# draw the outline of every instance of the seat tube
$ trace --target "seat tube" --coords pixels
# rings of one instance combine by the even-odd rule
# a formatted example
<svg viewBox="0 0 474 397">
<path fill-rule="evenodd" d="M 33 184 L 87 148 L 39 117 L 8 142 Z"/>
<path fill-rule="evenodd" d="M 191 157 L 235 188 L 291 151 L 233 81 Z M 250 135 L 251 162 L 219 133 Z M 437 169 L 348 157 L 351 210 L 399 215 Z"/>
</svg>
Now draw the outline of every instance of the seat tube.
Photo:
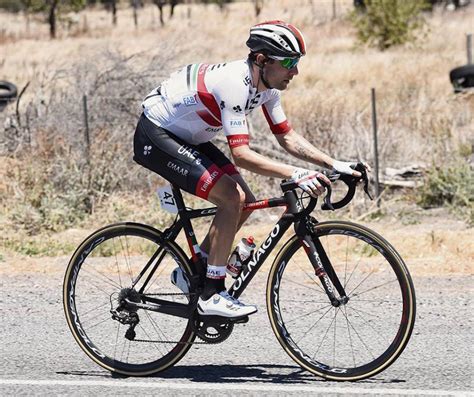
<svg viewBox="0 0 474 397">
<path fill-rule="evenodd" d="M 172 185 L 173 195 L 175 199 L 181 223 L 182 223 L 185 234 L 187 240 L 193 263 L 197 265 L 202 271 L 204 267 L 200 250 L 189 216 L 187 213 L 183 198 L 181 192 L 178 187 Z"/>
</svg>

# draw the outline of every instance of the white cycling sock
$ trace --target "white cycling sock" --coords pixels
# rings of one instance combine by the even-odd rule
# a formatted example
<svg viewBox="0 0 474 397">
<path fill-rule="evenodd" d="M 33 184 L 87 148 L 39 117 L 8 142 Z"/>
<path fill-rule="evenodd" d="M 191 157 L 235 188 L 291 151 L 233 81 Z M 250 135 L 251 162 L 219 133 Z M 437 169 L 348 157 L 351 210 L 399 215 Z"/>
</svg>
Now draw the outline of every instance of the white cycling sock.
<svg viewBox="0 0 474 397">
<path fill-rule="evenodd" d="M 207 270 L 206 277 L 210 279 L 225 279 L 226 275 L 226 266 L 217 266 L 209 264 L 207 266 Z"/>
</svg>

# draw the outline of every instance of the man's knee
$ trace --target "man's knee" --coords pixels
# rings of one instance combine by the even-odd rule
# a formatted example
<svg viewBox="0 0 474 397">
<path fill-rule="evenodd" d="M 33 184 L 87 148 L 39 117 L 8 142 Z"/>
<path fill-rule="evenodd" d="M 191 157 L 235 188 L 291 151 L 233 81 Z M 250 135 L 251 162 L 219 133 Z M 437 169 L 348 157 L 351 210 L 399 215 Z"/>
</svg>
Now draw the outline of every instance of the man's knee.
<svg viewBox="0 0 474 397">
<path fill-rule="evenodd" d="M 246 195 L 245 193 L 238 183 L 237 183 L 231 178 L 225 175 L 216 183 L 209 196 L 210 201 L 214 202 L 219 208 L 224 208 L 229 209 L 240 212 L 246 200 Z"/>
</svg>

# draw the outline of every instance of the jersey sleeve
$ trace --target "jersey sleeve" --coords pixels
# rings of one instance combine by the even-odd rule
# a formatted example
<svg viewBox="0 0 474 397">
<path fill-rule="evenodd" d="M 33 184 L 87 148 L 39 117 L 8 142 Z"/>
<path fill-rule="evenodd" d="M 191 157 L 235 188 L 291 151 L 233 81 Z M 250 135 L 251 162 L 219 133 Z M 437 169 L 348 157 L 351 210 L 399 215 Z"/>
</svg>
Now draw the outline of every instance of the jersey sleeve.
<svg viewBox="0 0 474 397">
<path fill-rule="evenodd" d="M 218 85 L 218 88 L 214 90 L 213 94 L 221 110 L 221 119 L 224 133 L 227 139 L 230 148 L 234 148 L 239 146 L 248 145 L 250 137 L 245 112 L 245 107 L 248 96 L 248 88 L 243 80 L 241 81 L 236 79 L 235 81 L 225 81 Z"/>
<path fill-rule="evenodd" d="M 272 132 L 277 135 L 285 134 L 291 130 L 291 127 L 287 119 L 282 107 L 281 102 L 281 96 L 279 90 L 272 90 L 270 95 L 270 99 L 263 104 L 262 107 L 263 112 Z"/>
</svg>

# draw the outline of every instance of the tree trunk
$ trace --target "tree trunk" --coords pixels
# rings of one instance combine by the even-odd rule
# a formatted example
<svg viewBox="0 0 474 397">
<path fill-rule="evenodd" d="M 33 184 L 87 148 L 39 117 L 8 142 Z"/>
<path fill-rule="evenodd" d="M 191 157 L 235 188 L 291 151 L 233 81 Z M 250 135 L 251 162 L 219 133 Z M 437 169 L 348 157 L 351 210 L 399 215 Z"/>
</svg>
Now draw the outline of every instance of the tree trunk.
<svg viewBox="0 0 474 397">
<path fill-rule="evenodd" d="M 255 14 L 256 18 L 258 18 L 262 10 L 263 6 L 263 1 L 265 0 L 254 0 L 255 6 Z"/>
<path fill-rule="evenodd" d="M 132 0 L 133 12 L 133 16 L 135 28 L 138 28 L 138 14 L 139 0 Z"/>
<path fill-rule="evenodd" d="M 59 1 L 60 0 L 51 0 L 48 2 L 50 6 L 49 10 L 48 21 L 48 22 L 50 26 L 50 38 L 54 39 L 55 37 L 56 39 L 56 11 Z"/>
<path fill-rule="evenodd" d="M 112 18 L 112 22 L 115 27 L 117 24 L 117 7 L 116 0 L 111 0 Z"/>
<path fill-rule="evenodd" d="M 170 12 L 170 18 L 172 18 L 174 14 L 174 9 L 177 4 L 178 4 L 178 0 L 170 0 L 170 7 L 171 5 Z"/>
<path fill-rule="evenodd" d="M 164 21 L 163 8 L 165 4 L 165 0 L 153 0 L 153 3 L 158 7 L 160 14 L 160 20 L 161 26 L 163 26 L 165 25 Z"/>
</svg>

